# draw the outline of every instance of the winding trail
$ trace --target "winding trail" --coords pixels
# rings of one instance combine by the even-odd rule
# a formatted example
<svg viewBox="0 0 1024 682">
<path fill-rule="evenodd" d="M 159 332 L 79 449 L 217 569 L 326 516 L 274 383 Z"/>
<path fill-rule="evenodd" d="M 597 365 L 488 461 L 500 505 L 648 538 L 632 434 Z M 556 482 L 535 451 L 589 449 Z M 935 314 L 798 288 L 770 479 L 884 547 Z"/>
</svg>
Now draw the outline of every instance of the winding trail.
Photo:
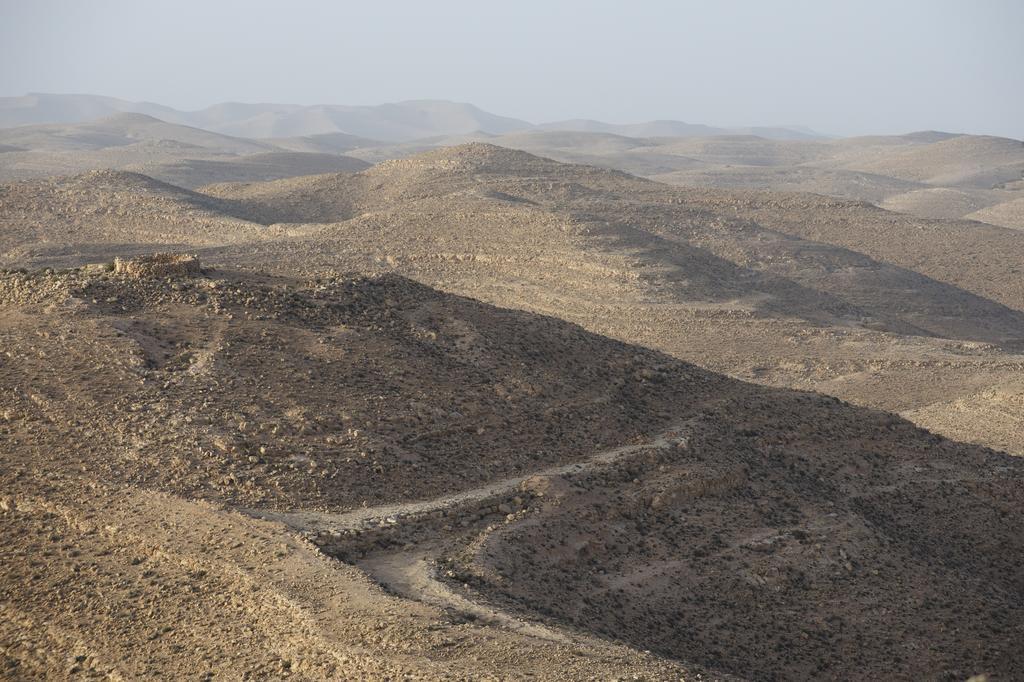
<svg viewBox="0 0 1024 682">
<path fill-rule="evenodd" d="M 366 530 L 377 527 L 406 523 L 418 517 L 442 511 L 451 511 L 480 504 L 490 499 L 511 494 L 517 491 L 526 480 L 536 477 L 570 476 L 585 473 L 591 469 L 615 463 L 641 451 L 664 448 L 673 445 L 686 443 L 685 426 L 681 425 L 666 430 L 647 443 L 620 446 L 599 452 L 584 460 L 552 467 L 504 479 L 475 488 L 427 500 L 382 505 L 335 513 L 303 511 L 289 512 L 249 509 L 242 511 L 254 517 L 283 523 L 297 531 L 333 532 Z"/>
<path fill-rule="evenodd" d="M 372 543 L 352 561 L 374 581 L 399 596 L 452 611 L 482 622 L 553 642 L 570 642 L 576 639 L 572 633 L 527 620 L 489 604 L 474 601 L 437 575 L 435 561 L 467 535 L 477 532 L 488 521 L 476 512 L 520 492 L 525 481 L 538 478 L 572 477 L 624 460 L 638 453 L 687 443 L 687 423 L 668 429 L 647 442 L 621 446 L 601 451 L 584 460 L 555 466 L 490 483 L 479 487 L 426 500 L 384 505 L 341 512 L 283 512 L 245 509 L 246 514 L 269 521 L 277 521 L 311 538 L 327 555 L 338 556 L 344 553 L 338 546 L 361 536 L 398 536 L 406 542 L 400 548 L 382 549 Z M 424 532 L 418 536 L 400 537 L 410 526 Z"/>
</svg>

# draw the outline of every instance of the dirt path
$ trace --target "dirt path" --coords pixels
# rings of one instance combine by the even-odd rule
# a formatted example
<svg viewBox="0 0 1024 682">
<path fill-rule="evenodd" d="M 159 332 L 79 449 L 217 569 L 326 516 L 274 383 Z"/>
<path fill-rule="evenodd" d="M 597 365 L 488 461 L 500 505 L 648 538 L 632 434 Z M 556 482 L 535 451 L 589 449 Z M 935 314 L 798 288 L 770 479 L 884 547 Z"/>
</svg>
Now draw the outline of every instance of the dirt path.
<svg viewBox="0 0 1024 682">
<path fill-rule="evenodd" d="M 394 594 L 459 614 L 483 625 L 501 627 L 531 637 L 558 643 L 571 643 L 579 639 L 566 632 L 525 620 L 487 604 L 472 600 L 448 583 L 438 579 L 434 559 L 443 552 L 443 543 L 433 543 L 425 546 L 421 545 L 412 551 L 376 554 L 358 562 L 357 566 L 373 580 Z"/>
<path fill-rule="evenodd" d="M 0 553 L 0 573 L 16 597 L 0 605 L 0 645 L 26 678 L 62 679 L 75 673 L 121 679 L 168 677 L 179 679 L 229 678 L 318 680 L 331 679 L 587 679 L 596 668 L 606 680 L 642 673 L 645 679 L 683 679 L 682 665 L 647 655 L 629 647 L 591 638 L 567 638 L 540 627 L 489 614 L 432 577 L 428 546 L 392 562 L 381 556 L 379 576 L 330 559 L 281 523 L 262 521 L 221 506 L 139 489 L 77 490 L 56 496 L 51 488 L 47 494 L 4 498 L 5 550 Z M 70 556 L 46 558 L 54 578 L 23 580 L 10 573 L 11 557 L 51 535 L 69 548 Z M 154 589 L 140 597 L 141 582 Z M 79 570 L 82 561 L 93 570 Z M 411 602 L 405 593 L 420 595 Z"/>
<path fill-rule="evenodd" d="M 486 517 L 475 513 L 481 508 L 489 509 L 491 505 L 520 491 L 523 483 L 529 479 L 579 475 L 600 467 L 616 463 L 640 452 L 686 443 L 686 425 L 680 425 L 666 431 L 647 442 L 603 450 L 582 461 L 555 466 L 433 499 L 365 508 L 339 513 L 246 511 L 265 520 L 281 522 L 295 530 L 315 537 L 326 553 L 340 555 L 339 551 L 332 551 L 330 539 L 367 533 L 372 535 L 397 536 L 407 543 L 398 551 L 371 547 L 353 562 L 375 582 L 398 596 L 446 610 L 488 625 L 501 627 L 519 634 L 561 644 L 573 643 L 580 638 L 572 633 L 526 620 L 493 605 L 474 600 L 437 576 L 435 560 L 487 524 Z M 407 527 L 413 527 L 422 532 L 401 536 Z M 439 517 L 448 523 L 439 528 Z"/>
<path fill-rule="evenodd" d="M 582 461 L 560 465 L 487 484 L 476 488 L 428 500 L 382 505 L 336 513 L 324 512 L 282 512 L 263 510 L 242 510 L 247 514 L 261 519 L 281 522 L 298 531 L 325 531 L 330 532 L 355 531 L 390 525 L 398 525 L 428 514 L 477 505 L 490 499 L 512 494 L 528 479 L 536 477 L 554 477 L 584 473 L 589 469 L 610 464 L 642 451 L 663 448 L 687 441 L 681 425 L 661 433 L 649 442 L 622 446 L 602 451 Z"/>
</svg>

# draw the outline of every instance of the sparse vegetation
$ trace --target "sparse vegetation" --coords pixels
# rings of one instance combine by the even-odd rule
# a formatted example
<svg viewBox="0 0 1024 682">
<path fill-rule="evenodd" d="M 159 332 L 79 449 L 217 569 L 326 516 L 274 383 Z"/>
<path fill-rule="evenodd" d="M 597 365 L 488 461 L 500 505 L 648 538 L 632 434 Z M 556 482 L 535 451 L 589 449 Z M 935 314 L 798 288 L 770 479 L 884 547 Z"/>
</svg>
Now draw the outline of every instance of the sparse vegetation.
<svg viewBox="0 0 1024 682">
<path fill-rule="evenodd" d="M 0 675 L 13 677 L 478 679 L 521 676 L 542 679 L 965 679 L 981 670 L 1011 678 L 1021 667 L 1024 458 L 1024 443 L 1021 427 L 1024 232 L 973 222 L 911 217 L 847 198 L 759 190 L 675 187 L 592 166 L 567 164 L 498 146 L 473 142 L 337 173 L 232 183 L 228 160 L 179 164 L 189 190 L 121 169 L 33 179 L 0 186 L 0 337 L 0 515 L 5 523 L 0 558 Z M 700 170 L 716 184 L 858 182 L 881 198 L 911 193 L 940 180 L 960 187 L 951 204 L 995 197 L 974 187 L 1017 163 L 1011 154 L 977 174 L 956 168 L 956 154 L 1002 154 L 1002 142 L 930 134 L 894 141 L 641 140 L 604 135 L 606 166 L 656 153 L 737 163 L 761 153 L 761 172 Z M 560 144 L 553 156 L 595 161 L 591 134 L 509 134 L 510 145 Z M 268 142 L 228 139 L 241 157 L 257 146 L 365 145 L 330 135 Z M 262 151 L 269 166 L 301 169 L 308 159 Z M 101 124 L 152 132 L 159 122 L 130 118 Z M 195 144 L 229 144 L 190 128 Z M 406 154 L 412 147 L 377 147 L 364 154 Z"/>
</svg>

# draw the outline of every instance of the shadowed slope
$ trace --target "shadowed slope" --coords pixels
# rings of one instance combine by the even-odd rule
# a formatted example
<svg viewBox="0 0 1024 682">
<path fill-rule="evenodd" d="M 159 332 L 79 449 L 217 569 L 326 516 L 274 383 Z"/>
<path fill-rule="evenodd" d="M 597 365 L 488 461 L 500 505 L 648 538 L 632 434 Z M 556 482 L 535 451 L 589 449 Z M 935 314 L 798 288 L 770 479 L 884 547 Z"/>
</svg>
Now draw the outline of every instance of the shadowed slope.
<svg viewBox="0 0 1024 682">
<path fill-rule="evenodd" d="M 888 414 L 842 404 L 832 398 L 739 383 L 661 354 L 598 336 L 556 319 L 502 309 L 442 293 L 396 276 L 305 281 L 229 271 L 162 279 L 86 270 L 2 274 L 0 336 L 15 355 L 1 364 L 0 427 L 17 447 L 17 457 L 0 470 L 3 486 L 5 603 L 26 611 L 18 641 L 46 641 L 47 647 L 5 646 L 5 659 L 50 675 L 74 662 L 106 674 L 176 676 L 293 670 L 297 676 L 332 677 L 355 666 L 369 676 L 459 677 L 467 659 L 476 671 L 500 671 L 510 660 L 548 678 L 619 674 L 624 668 L 657 680 L 689 675 L 690 663 L 759 678 L 824 675 L 848 680 L 870 674 L 962 678 L 981 670 L 1009 675 L 1020 666 L 1021 582 L 1024 460 L 943 440 Z M 348 511 L 373 517 L 374 505 L 464 494 L 513 474 L 524 479 L 513 510 L 423 504 L 426 518 L 383 519 L 362 550 L 385 563 L 435 547 L 463 599 L 496 606 L 545 626 L 516 630 L 486 621 L 469 624 L 428 604 L 389 598 L 344 564 L 330 565 L 279 523 L 255 523 L 232 512 L 240 507 L 303 512 L 328 522 L 312 536 L 329 548 L 344 541 L 331 520 Z M 609 459 L 594 456 L 608 447 L 644 443 L 666 429 L 674 436 Z M 185 646 L 204 660 L 170 655 Z M 646 657 L 614 640 L 657 652 Z M 561 664 L 571 647 L 581 660 Z M 98 570 L 72 570 L 81 561 Z"/>
<path fill-rule="evenodd" d="M 1020 277 L 1024 254 L 1024 232 L 968 221 L 928 220 L 899 215 L 859 202 L 842 201 L 807 195 L 781 195 L 765 192 L 744 194 L 694 191 L 690 200 L 711 210 L 733 210 L 735 214 L 787 234 L 849 248 L 879 260 L 917 271 L 938 281 L 948 283 L 1018 310 L 1024 310 L 1024 278 Z"/>
<path fill-rule="evenodd" d="M 640 260 L 644 269 L 635 269 L 640 283 L 659 286 L 660 294 L 690 301 L 721 301 L 745 297 L 762 298 L 754 307 L 767 313 L 797 315 L 820 321 L 836 319 L 906 333 L 923 333 L 958 338 L 1005 340 L 1024 338 L 1024 315 L 923 276 L 826 243 L 809 242 L 733 217 L 728 203 L 709 208 L 685 192 L 610 171 L 557 163 L 521 152 L 482 144 L 472 144 L 429 152 L 409 159 L 386 162 L 355 176 L 321 176 L 254 185 L 207 187 L 202 191 L 237 203 L 237 210 L 258 222 L 352 222 L 345 232 L 386 215 L 389 229 L 397 229 L 384 251 L 398 259 L 424 257 L 426 231 L 461 244 L 463 249 L 492 249 L 499 239 L 512 238 L 507 255 L 541 249 L 548 255 L 569 249 L 581 263 L 608 256 Z M 384 235 L 366 232 L 364 249 L 373 250 L 371 243 Z M 339 230 L 321 230 L 319 238 L 328 239 Z M 882 292 L 901 291 L 900 301 Z"/>
<path fill-rule="evenodd" d="M 228 182 L 259 182 L 299 176 L 341 172 L 356 172 L 367 168 L 371 165 L 359 159 L 342 155 L 301 152 L 285 152 L 279 151 L 222 159 L 190 159 L 141 164 L 127 169 L 143 173 L 161 181 L 183 187 L 194 188 L 213 183 Z"/>
<path fill-rule="evenodd" d="M 930 233 L 963 239 L 963 252 L 991 247 L 958 234 L 956 224 L 907 218 L 862 204 L 818 197 L 676 189 L 612 171 L 558 163 L 520 152 L 477 144 L 430 152 L 417 157 L 384 163 L 367 171 L 206 188 L 207 195 L 183 192 L 186 209 L 220 213 L 219 223 L 206 212 L 189 228 L 176 199 L 163 214 L 146 209 L 148 199 L 127 191 L 102 198 L 92 190 L 62 197 L 70 223 L 87 229 L 59 231 L 47 198 L 33 203 L 25 191 L 4 218 L 20 241 L 5 254 L 7 264 L 67 264 L 153 250 L 152 242 L 178 243 L 209 261 L 314 277 L 349 270 L 398 272 L 444 290 L 499 304 L 560 316 L 601 334 L 655 348 L 719 371 L 768 384 L 820 390 L 862 404 L 908 413 L 1002 384 L 1024 361 L 1010 350 L 1022 337 L 1021 311 L 1011 309 L 1017 279 L 1006 277 L 1016 245 L 1011 239 L 1001 243 L 1001 261 L 974 262 L 942 251 L 942 240 L 927 241 Z M 805 238 L 788 231 L 837 225 L 845 229 Z M 975 432 L 970 439 L 988 444 L 988 429 Z M 958 270 L 935 267 L 941 259 Z"/>
</svg>

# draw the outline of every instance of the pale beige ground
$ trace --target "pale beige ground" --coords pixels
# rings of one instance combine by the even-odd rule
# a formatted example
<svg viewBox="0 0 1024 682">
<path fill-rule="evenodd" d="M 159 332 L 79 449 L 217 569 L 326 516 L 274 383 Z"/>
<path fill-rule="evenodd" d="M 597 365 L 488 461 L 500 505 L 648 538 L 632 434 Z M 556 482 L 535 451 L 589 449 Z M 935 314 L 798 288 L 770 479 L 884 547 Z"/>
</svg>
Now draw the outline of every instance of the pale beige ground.
<svg viewBox="0 0 1024 682">
<path fill-rule="evenodd" d="M 1024 368 L 1024 232 L 973 222 L 913 218 L 854 201 L 803 194 L 675 188 L 596 168 L 565 165 L 489 145 L 473 144 L 382 164 L 364 171 L 184 190 L 137 174 L 106 171 L 0 187 L 0 262 L 7 267 L 90 267 L 63 272 L 5 272 L 0 293 L 1 436 L 4 528 L 2 660 L 10 677 L 68 676 L 245 678 L 600 679 L 838 678 L 961 679 L 979 673 L 1010 675 L 1021 666 L 1021 459 L 933 436 L 879 409 L 897 412 L 939 434 L 1024 454 L 1019 406 Z M 106 270 L 113 257 L 158 251 L 197 253 L 206 271 L 156 278 Z M 850 166 L 879 169 L 879 155 L 861 148 L 942 143 L 918 139 L 848 142 Z M 766 158 L 794 164 L 792 148 L 726 141 L 684 147 L 727 156 L 757 145 Z M 946 177 L 959 146 L 929 169 L 904 177 Z M 739 383 L 679 360 L 762 384 Z"/>
</svg>

